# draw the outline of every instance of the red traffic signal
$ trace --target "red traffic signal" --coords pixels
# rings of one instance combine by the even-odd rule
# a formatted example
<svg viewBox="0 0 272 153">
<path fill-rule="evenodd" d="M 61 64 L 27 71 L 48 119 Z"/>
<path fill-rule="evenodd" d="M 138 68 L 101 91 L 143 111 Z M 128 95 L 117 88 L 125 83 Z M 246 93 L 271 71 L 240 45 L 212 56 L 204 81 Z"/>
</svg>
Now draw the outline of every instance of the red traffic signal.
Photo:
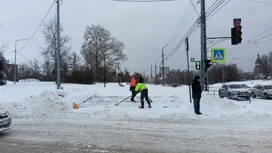
<svg viewBox="0 0 272 153">
<path fill-rule="evenodd" d="M 237 32 L 241 32 L 242 26 L 238 26 L 236 27 L 235 28 L 236 33 Z"/>
<path fill-rule="evenodd" d="M 238 25 L 240 26 L 236 26 L 231 29 L 231 43 L 232 45 L 236 45 L 242 42 L 242 36 L 241 38 L 242 33 L 241 28 L 242 30 L 242 26 Z"/>
</svg>

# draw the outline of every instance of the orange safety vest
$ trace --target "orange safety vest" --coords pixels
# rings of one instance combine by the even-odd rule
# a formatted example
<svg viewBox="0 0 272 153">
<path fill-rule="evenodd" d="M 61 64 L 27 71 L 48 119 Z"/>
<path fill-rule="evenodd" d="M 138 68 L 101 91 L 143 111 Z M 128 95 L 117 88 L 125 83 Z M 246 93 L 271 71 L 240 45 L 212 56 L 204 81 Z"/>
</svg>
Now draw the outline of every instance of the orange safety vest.
<svg viewBox="0 0 272 153">
<path fill-rule="evenodd" d="M 137 83 L 137 81 L 134 77 L 131 79 L 130 86 L 132 87 L 136 87 Z"/>
</svg>

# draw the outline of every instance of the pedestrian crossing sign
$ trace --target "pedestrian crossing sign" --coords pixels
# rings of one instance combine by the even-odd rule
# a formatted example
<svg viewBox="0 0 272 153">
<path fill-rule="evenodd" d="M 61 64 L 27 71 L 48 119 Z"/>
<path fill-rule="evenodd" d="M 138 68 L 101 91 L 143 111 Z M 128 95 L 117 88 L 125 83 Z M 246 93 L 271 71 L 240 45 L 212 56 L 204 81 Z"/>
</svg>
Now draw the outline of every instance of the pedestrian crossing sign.
<svg viewBox="0 0 272 153">
<path fill-rule="evenodd" d="M 211 51 L 212 55 L 212 62 L 215 63 L 226 62 L 226 48 L 212 48 L 212 53 Z"/>
</svg>

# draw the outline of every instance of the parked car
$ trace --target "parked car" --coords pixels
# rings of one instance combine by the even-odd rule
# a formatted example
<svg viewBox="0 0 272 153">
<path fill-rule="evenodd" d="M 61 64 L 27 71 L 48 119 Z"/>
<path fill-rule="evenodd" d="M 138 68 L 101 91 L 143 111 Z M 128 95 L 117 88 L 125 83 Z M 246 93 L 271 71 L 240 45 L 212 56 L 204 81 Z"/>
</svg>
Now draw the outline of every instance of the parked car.
<svg viewBox="0 0 272 153">
<path fill-rule="evenodd" d="M 240 84 L 226 84 L 222 86 L 219 90 L 219 97 L 221 98 L 228 97 L 230 99 L 244 99 L 249 100 L 250 98 L 250 90 L 245 88 Z"/>
<path fill-rule="evenodd" d="M 7 130 L 9 130 L 11 125 L 11 117 L 8 111 L 7 111 L 0 107 L 0 132 Z"/>
<path fill-rule="evenodd" d="M 262 85 L 258 84 L 254 86 L 251 90 L 252 94 L 251 92 L 253 98 L 260 97 L 267 99 L 271 98 L 272 96 L 272 85 Z"/>
<path fill-rule="evenodd" d="M 250 87 L 246 84 L 241 84 L 244 88 L 248 89 L 252 88 Z"/>
</svg>

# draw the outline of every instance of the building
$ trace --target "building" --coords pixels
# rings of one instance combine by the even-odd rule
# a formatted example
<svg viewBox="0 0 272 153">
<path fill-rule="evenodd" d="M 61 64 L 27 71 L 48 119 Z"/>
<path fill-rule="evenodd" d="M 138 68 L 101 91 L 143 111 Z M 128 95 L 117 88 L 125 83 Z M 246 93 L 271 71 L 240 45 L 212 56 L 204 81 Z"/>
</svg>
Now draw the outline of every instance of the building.
<svg viewBox="0 0 272 153">
<path fill-rule="evenodd" d="M 261 77 L 261 66 L 262 62 L 258 53 L 257 58 L 255 62 L 255 66 L 254 71 L 255 75 L 255 79 L 260 79 Z"/>
</svg>

